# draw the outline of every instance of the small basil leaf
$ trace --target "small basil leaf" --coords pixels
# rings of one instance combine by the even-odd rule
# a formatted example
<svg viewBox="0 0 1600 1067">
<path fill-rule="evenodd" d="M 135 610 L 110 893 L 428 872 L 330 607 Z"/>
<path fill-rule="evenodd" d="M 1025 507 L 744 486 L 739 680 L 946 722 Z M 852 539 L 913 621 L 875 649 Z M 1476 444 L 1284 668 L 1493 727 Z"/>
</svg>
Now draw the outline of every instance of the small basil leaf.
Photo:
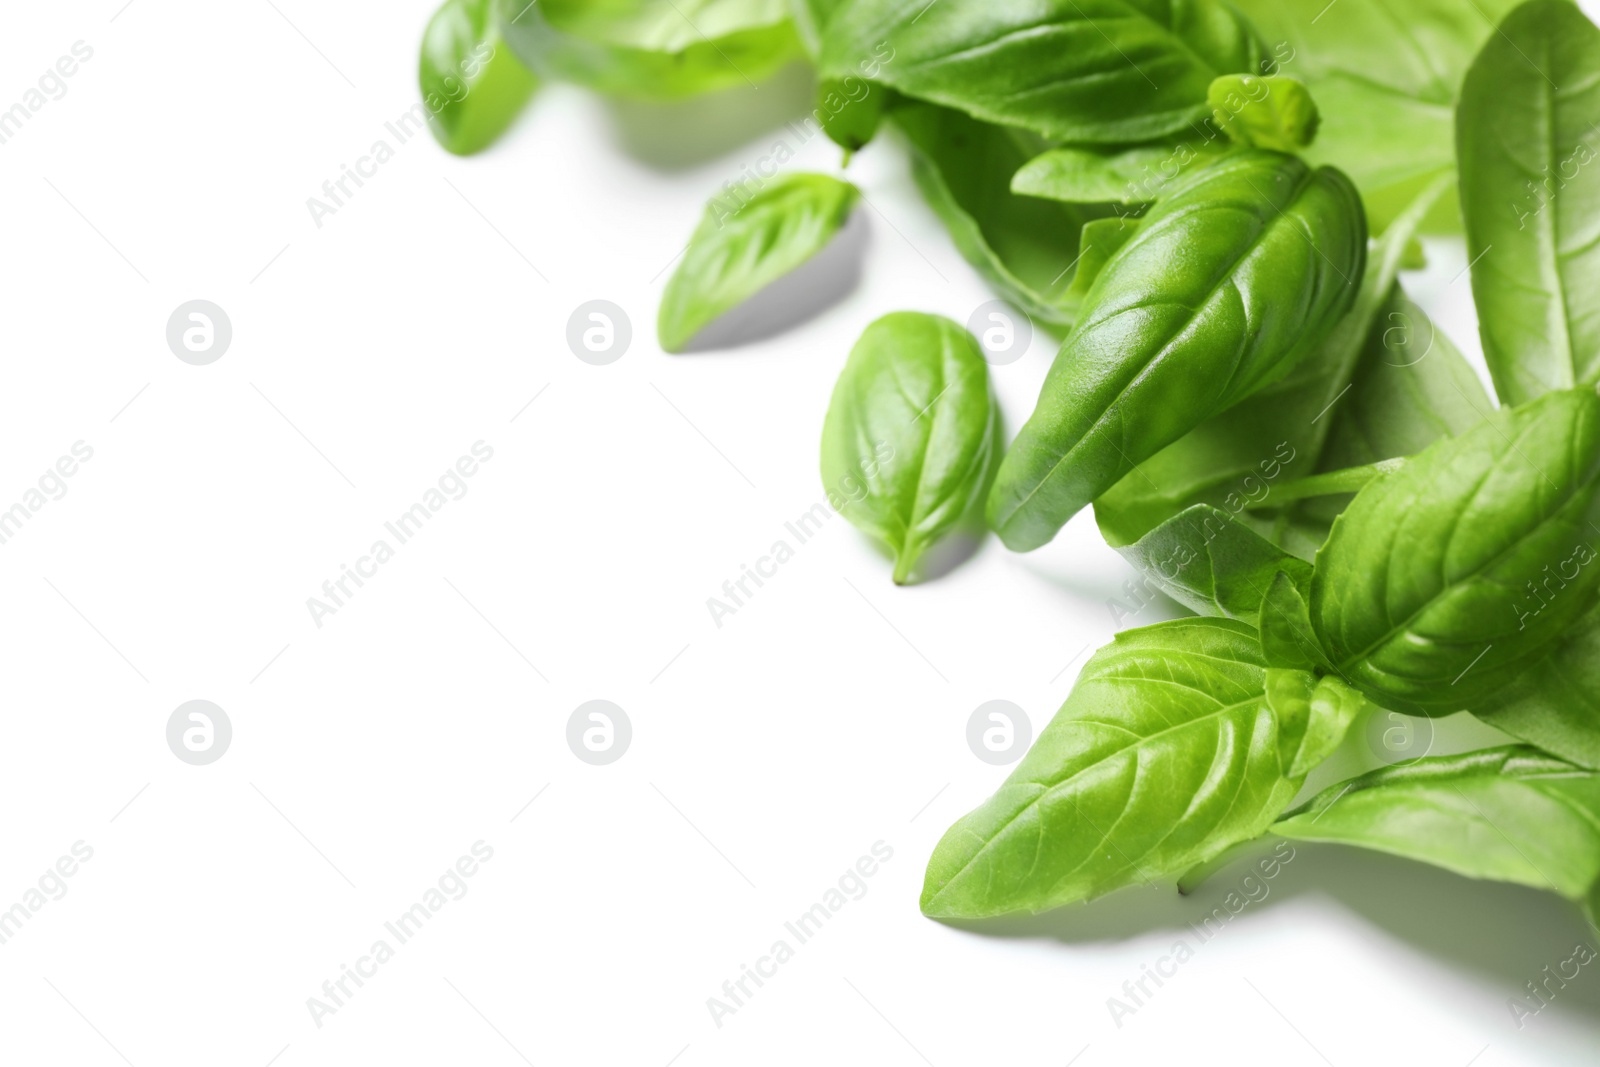
<svg viewBox="0 0 1600 1067">
<path fill-rule="evenodd" d="M 1080 233 L 1085 223 L 1111 214 L 1108 207 L 1053 203 L 1014 195 L 1009 188 L 1013 172 L 1042 148 L 1044 143 L 1028 132 L 980 123 L 959 112 L 924 104 L 907 104 L 892 111 L 891 121 L 908 137 L 913 153 L 913 176 L 921 192 L 948 229 L 959 252 L 1002 296 L 1041 323 L 1057 326 L 1071 325 L 1077 301 L 1063 292 L 1069 286 L 1062 281 L 1077 255 Z"/>
<path fill-rule="evenodd" d="M 1120 217 L 1098 219 L 1085 224 L 1080 236 L 1080 251 L 1072 283 L 1068 290 L 1069 298 L 1079 302 L 1086 296 L 1105 265 L 1136 231 L 1139 220 Z"/>
<path fill-rule="evenodd" d="M 1155 528 L 1135 543 L 1117 551 L 1166 594 L 1198 613 L 1256 623 L 1265 594 L 1280 571 L 1287 572 L 1297 583 L 1309 583 L 1312 567 L 1305 561 L 1292 557 L 1223 511 L 1208 505 L 1196 505 Z"/>
<path fill-rule="evenodd" d="M 1484 353 L 1501 401 L 1514 406 L 1548 391 L 1595 384 L 1600 378 L 1600 316 L 1593 298 L 1600 285 L 1600 244 L 1595 239 L 1594 216 L 1600 202 L 1600 72 L 1600 32 L 1575 5 L 1561 0 L 1534 0 L 1512 11 L 1467 73 L 1457 119 L 1461 193 Z"/>
<path fill-rule="evenodd" d="M 1302 477 L 1319 469 L 1319 459 L 1372 332 L 1397 275 L 1404 246 L 1451 178 L 1438 178 L 1374 244 L 1354 305 L 1319 347 L 1284 377 L 1199 427 L 1140 466 L 1095 502 L 1101 530 L 1113 544 L 1133 541 L 1158 524 L 1195 503 L 1212 503 L 1236 514 L 1269 493 L 1279 479 Z M 1326 536 L 1326 527 L 1301 544 L 1293 510 L 1265 525 L 1266 537 L 1309 557 Z"/>
<path fill-rule="evenodd" d="M 989 502 L 989 522 L 1010 548 L 1026 552 L 1049 541 L 1073 514 L 1108 490 L 1133 467 L 1257 390 L 1320 345 L 1355 298 L 1367 251 L 1364 218 L 1354 188 L 1334 170 L 1313 171 L 1293 156 L 1243 149 L 1197 171 L 1159 201 L 1098 277 L 1045 382 L 1035 411 L 1007 453 Z"/>
<path fill-rule="evenodd" d="M 1339 747 L 1351 723 L 1366 704 L 1359 693 L 1332 676 L 1320 678 L 1305 670 L 1271 668 L 1266 672 L 1265 693 L 1279 725 L 1278 743 L 1280 764 L 1286 778 L 1299 783 Z"/>
<path fill-rule="evenodd" d="M 793 173 L 779 176 L 742 201 L 737 193 L 730 191 L 710 201 L 679 265 L 667 283 L 658 315 L 658 336 L 664 351 L 679 352 L 707 325 L 820 252 L 846 223 L 860 194 L 852 184 L 820 174 Z"/>
<path fill-rule="evenodd" d="M 1315 103 L 1305 85 L 1291 77 L 1229 74 L 1215 79 L 1209 87 L 1207 97 L 1213 111 L 1213 119 L 1234 142 L 1242 145 L 1287 152 L 1295 152 L 1309 145 L 1314 138 L 1320 119 Z"/>
<path fill-rule="evenodd" d="M 1260 607 L 1260 624 L 1263 655 L 1271 666 L 1301 670 L 1326 669 L 1329 664 L 1318 643 L 1310 618 L 1309 608 L 1302 592 L 1288 573 L 1281 572 L 1272 580 Z"/>
<path fill-rule="evenodd" d="M 989 389 L 988 366 L 976 341 L 964 328 L 939 316 L 904 312 L 885 316 L 868 327 L 854 347 L 834 389 L 822 436 L 822 476 L 831 496 L 842 498 L 839 512 L 860 529 L 884 541 L 895 554 L 894 582 L 904 584 L 923 552 L 953 529 L 980 497 L 992 468 L 997 448 L 998 409 Z"/>
<path fill-rule="evenodd" d="M 1150 139 L 1174 132 L 1205 116 L 1206 86 L 1220 73 L 1257 70 L 1265 51 L 1248 22 L 1220 0 L 1188 0 L 1177 4 L 1156 0 L 986 0 L 982 3 L 907 4 L 900 0 L 855 0 L 837 11 L 827 27 L 820 65 L 824 77 L 842 77 L 886 43 L 893 49 L 878 77 L 902 93 L 960 109 L 986 121 L 1030 128 L 1052 139 L 1106 143 Z"/>
<path fill-rule="evenodd" d="M 1012 178 L 1011 191 L 1021 195 L 1079 203 L 1108 202 L 1139 205 L 1158 199 L 1162 190 L 1193 165 L 1202 165 L 1224 154 L 1230 147 L 1213 133 L 1211 140 L 1195 138 L 1162 143 L 1128 146 L 1071 145 L 1049 150 L 1028 161 Z"/>
<path fill-rule="evenodd" d="M 1600 609 L 1591 609 L 1546 655 L 1486 701 L 1471 708 L 1472 713 L 1499 730 L 1587 768 L 1600 770 Z"/>
<path fill-rule="evenodd" d="M 522 60 L 539 73 L 575 81 L 607 94 L 646 99 L 678 99 L 761 81 L 804 53 L 785 0 L 588 0 L 497 0 L 503 34 Z"/>
<path fill-rule="evenodd" d="M 1600 397 L 1592 390 L 1552 393 L 1519 408 L 1503 409 L 1460 436 L 1437 441 L 1400 469 L 1370 483 L 1339 518 L 1317 559 L 1310 594 L 1311 616 L 1321 643 L 1340 674 L 1382 706 L 1434 715 L 1464 709 L 1499 688 L 1541 655 L 1592 604 L 1600 569 L 1575 562 L 1593 558 L 1600 514 Z"/>
<path fill-rule="evenodd" d="M 1406 766 L 1380 770 L 1330 788 L 1273 826 L 1273 834 L 1298 840 L 1336 842 L 1420 860 L 1472 878 L 1497 880 L 1552 890 L 1572 900 L 1583 902 L 1600 878 L 1600 777 L 1527 747 L 1509 746 L 1456 756 L 1428 758 Z"/>
<path fill-rule="evenodd" d="M 848 153 L 858 151 L 875 137 L 887 108 L 892 91 L 854 76 L 837 81 L 824 81 L 818 84 L 817 105 L 812 114 L 819 120 L 825 134 Z"/>
<path fill-rule="evenodd" d="M 934 917 L 971 918 L 1045 909 L 1097 896 L 1120 887 L 1180 873 L 1265 830 L 1293 793 L 1282 777 L 1275 720 L 1264 695 L 1266 673 L 1253 627 L 1224 619 L 1185 619 L 1120 634 L 1086 663 L 1068 700 L 994 796 L 947 830 L 929 861 L 921 902 L 923 912 Z"/>
<path fill-rule="evenodd" d="M 1389 299 L 1376 318 L 1352 380 L 1350 392 L 1329 415 L 1331 426 L 1318 469 L 1338 470 L 1416 454 L 1436 440 L 1461 433 L 1478 424 L 1495 407 L 1472 368 L 1451 341 L 1396 284 Z"/>
<path fill-rule="evenodd" d="M 519 114 L 537 86 L 537 79 L 505 45 L 491 7 L 494 0 L 446 0 L 433 15 L 424 31 L 419 64 L 419 84 L 433 134 L 446 150 L 464 156 L 481 150 L 497 139 Z"/>
</svg>

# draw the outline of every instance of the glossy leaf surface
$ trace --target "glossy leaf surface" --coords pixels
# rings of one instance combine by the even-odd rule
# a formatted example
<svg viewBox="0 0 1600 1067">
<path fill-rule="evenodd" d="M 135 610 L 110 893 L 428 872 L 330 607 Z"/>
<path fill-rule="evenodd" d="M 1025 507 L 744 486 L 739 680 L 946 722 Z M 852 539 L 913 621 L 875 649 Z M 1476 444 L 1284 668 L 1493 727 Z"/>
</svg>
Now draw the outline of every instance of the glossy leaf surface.
<svg viewBox="0 0 1600 1067">
<path fill-rule="evenodd" d="M 831 497 L 843 498 L 841 513 L 858 528 L 882 540 L 895 554 L 894 581 L 904 584 L 923 552 L 956 526 L 980 498 L 995 459 L 998 410 L 989 388 L 988 366 L 976 341 L 963 327 L 937 316 L 901 311 L 871 324 L 856 344 L 834 390 L 822 436 L 822 477 Z"/>
<path fill-rule="evenodd" d="M 658 316 L 658 334 L 662 348 L 670 352 L 680 351 L 707 325 L 817 254 L 845 225 L 860 196 L 854 185 L 825 175 L 793 173 L 782 175 L 743 197 L 731 190 L 711 200 L 664 292 Z"/>
<path fill-rule="evenodd" d="M 1037 407 L 1006 456 L 989 503 L 989 521 L 1010 548 L 1026 551 L 1047 543 L 1072 515 L 1117 483 L 1133 467 L 1285 372 L 1323 341 L 1355 298 L 1366 257 L 1364 219 L 1354 189 L 1335 170 L 1312 171 L 1294 157 L 1247 149 L 1200 169 L 1162 199 L 1100 273 L 1044 384 Z"/>
<path fill-rule="evenodd" d="M 1562 0 L 1535 0 L 1513 11 L 1468 71 L 1457 119 L 1462 204 L 1484 353 L 1502 402 L 1515 405 L 1553 390 L 1594 385 L 1600 378 L 1600 183 L 1600 31 L 1579 10 Z"/>
</svg>

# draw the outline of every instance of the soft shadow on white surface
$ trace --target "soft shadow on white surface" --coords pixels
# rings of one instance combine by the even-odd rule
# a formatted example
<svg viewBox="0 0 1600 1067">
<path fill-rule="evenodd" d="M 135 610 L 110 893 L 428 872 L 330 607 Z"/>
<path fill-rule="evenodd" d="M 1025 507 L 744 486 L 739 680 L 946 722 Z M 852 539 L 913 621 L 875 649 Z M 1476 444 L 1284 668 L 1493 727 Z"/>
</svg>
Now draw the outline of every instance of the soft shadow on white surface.
<svg viewBox="0 0 1600 1067">
<path fill-rule="evenodd" d="M 833 240 L 811 259 L 704 328 L 682 351 L 692 353 L 739 347 L 777 336 L 819 315 L 848 297 L 860 285 L 863 263 L 871 235 L 865 213 L 858 208 Z"/>
<path fill-rule="evenodd" d="M 635 159 L 662 172 L 684 170 L 714 161 L 766 134 L 789 145 L 790 153 L 799 151 L 798 136 L 785 124 L 805 121 L 815 105 L 816 84 L 809 67 L 794 64 L 758 85 L 745 85 L 700 97 L 668 103 L 607 99 L 613 137 L 619 149 Z M 806 127 L 816 137 L 823 136 L 811 126 Z"/>
<path fill-rule="evenodd" d="M 1248 924 L 1258 914 L 1296 898 L 1328 897 L 1378 930 L 1459 971 L 1467 971 L 1505 989 L 1508 997 L 1523 992 L 1526 981 L 1539 978 L 1543 967 L 1559 963 L 1579 944 L 1597 948 L 1600 938 L 1575 906 L 1550 893 L 1512 885 L 1464 878 L 1426 864 L 1349 847 L 1294 842 L 1295 856 L 1271 883 L 1269 894 L 1240 911 L 1227 925 Z M 1051 939 L 1073 947 L 1118 942 L 1161 931 L 1185 934 L 1214 911 L 1252 869 L 1243 858 L 1213 875 L 1186 898 L 1169 885 L 1123 890 L 1097 901 L 1038 915 L 946 924 L 979 936 L 1007 939 Z M 1600 1019 L 1600 978 L 1586 966 L 1552 1004 L 1552 1011 Z"/>
</svg>

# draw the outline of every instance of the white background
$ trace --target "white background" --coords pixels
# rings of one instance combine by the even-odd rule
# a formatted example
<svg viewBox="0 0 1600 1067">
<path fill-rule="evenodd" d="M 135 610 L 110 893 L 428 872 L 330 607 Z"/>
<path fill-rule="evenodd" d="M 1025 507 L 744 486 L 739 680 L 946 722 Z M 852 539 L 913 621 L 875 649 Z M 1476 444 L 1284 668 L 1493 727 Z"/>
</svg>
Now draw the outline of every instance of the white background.
<svg viewBox="0 0 1600 1067">
<path fill-rule="evenodd" d="M 730 114 L 799 115 L 809 103 L 802 77 L 679 110 L 615 105 L 568 86 L 549 87 L 497 148 L 465 161 L 415 138 L 319 230 L 305 206 L 414 102 L 417 43 L 431 3 L 313 4 L 303 0 L 102 0 L 9 5 L 0 50 L 2 109 L 82 39 L 95 55 L 1 152 L 5 381 L 0 393 L 0 507 L 10 507 L 79 439 L 95 454 L 0 553 L 5 661 L 0 908 L 11 906 L 80 839 L 94 855 L 0 952 L 0 1063 L 73 1065 L 474 1064 L 1006 1063 L 1569 1064 L 1594 1060 L 1600 975 L 1591 968 L 1519 1031 L 1506 1000 L 1593 933 L 1557 898 L 1336 848 L 1303 847 L 1254 904 L 1118 1027 L 1106 1007 L 1243 876 L 1226 870 L 1189 900 L 1146 888 L 1043 917 L 957 930 L 917 913 L 923 864 L 939 834 L 1005 776 L 967 750 L 966 719 L 986 699 L 1015 700 L 1041 729 L 1089 652 L 1116 630 L 1105 603 L 1131 575 L 1082 515 L 1045 551 L 1013 556 L 992 539 L 942 579 L 897 590 L 882 555 L 837 518 L 718 630 L 704 605 L 821 496 L 817 441 L 832 384 L 854 338 L 877 315 L 911 307 L 965 319 L 989 294 L 917 197 L 898 143 L 874 143 L 848 170 L 866 193 L 863 281 L 847 298 L 779 337 L 733 349 L 668 358 L 653 343 L 660 287 L 707 197 L 791 133 Z M 480 439 L 495 455 L 432 522 L 319 630 L 305 605 Z M 319 1028 L 306 1005 L 480 839 L 494 852 L 456 899 Z M 880 840 L 894 857 L 720 1029 L 705 1005 Z M 1445 241 L 1410 287 L 1460 345 L 1477 349 L 1461 247 Z M 219 763 L 193 768 L 167 750 L 164 726 L 178 704 L 198 697 L 227 710 L 235 737 Z M 565 346 L 567 316 L 595 297 L 627 309 L 635 341 L 613 366 L 584 365 Z M 215 365 L 187 366 L 166 348 L 167 316 L 196 297 L 227 309 L 235 339 Z M 564 742 L 572 709 L 600 697 L 626 708 L 635 738 L 615 765 L 586 766 Z M 993 373 L 1012 430 L 1025 418 L 1054 348 L 1041 336 L 1025 359 Z M 817 137 L 792 165 L 833 172 L 839 153 Z"/>
</svg>

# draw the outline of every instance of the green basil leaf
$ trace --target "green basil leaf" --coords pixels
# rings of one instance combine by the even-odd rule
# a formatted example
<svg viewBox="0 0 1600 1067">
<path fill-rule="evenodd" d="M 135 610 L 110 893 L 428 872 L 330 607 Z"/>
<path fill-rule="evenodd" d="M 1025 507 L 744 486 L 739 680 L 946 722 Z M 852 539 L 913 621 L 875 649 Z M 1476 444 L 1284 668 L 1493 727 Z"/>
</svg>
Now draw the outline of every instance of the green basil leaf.
<svg viewBox="0 0 1600 1067">
<path fill-rule="evenodd" d="M 1253 626 L 1220 619 L 1184 619 L 1123 633 L 1089 660 L 1065 704 L 993 797 L 950 827 L 929 860 L 921 902 L 923 913 L 937 917 L 972 918 L 1049 908 L 1095 897 L 1126 885 L 1181 873 L 1236 843 L 1262 834 L 1297 788 L 1281 774 L 1277 726 L 1265 695 L 1266 672 Z"/>
<path fill-rule="evenodd" d="M 1149 581 L 1178 602 L 1200 614 L 1242 620 L 1253 624 L 1258 621 L 1263 599 L 1279 572 L 1286 572 L 1297 582 L 1308 585 L 1312 570 L 1311 565 L 1284 552 L 1226 512 L 1208 505 L 1195 505 L 1157 527 L 1135 543 L 1117 550 Z"/>
<path fill-rule="evenodd" d="M 1159 199 L 1160 192 L 1192 165 L 1209 163 L 1228 151 L 1231 145 L 1221 139 L 1194 138 L 1132 146 L 1070 145 L 1046 151 L 1025 163 L 1012 177 L 1011 191 L 1020 195 L 1080 203 L 1109 202 L 1138 205 Z"/>
<path fill-rule="evenodd" d="M 838 509 L 853 525 L 885 542 L 895 555 L 894 582 L 904 584 L 923 552 L 949 532 L 969 513 L 985 488 L 997 453 L 998 409 L 989 389 L 988 366 L 975 339 L 961 326 L 935 315 L 904 312 L 887 315 L 869 326 L 854 347 L 834 389 L 823 432 L 822 476 L 831 496 L 843 499 Z"/>
<path fill-rule="evenodd" d="M 959 109 L 988 122 L 1029 128 L 1053 139 L 1104 143 L 1153 139 L 1177 131 L 1206 116 L 1205 93 L 1210 81 L 1221 73 L 1255 71 L 1265 52 L 1248 22 L 1227 3 L 1211 0 L 986 0 L 982 3 L 907 4 L 899 0 L 854 0 L 835 13 L 825 35 L 820 66 L 824 77 L 842 77 L 886 44 L 892 50 L 877 77 L 902 93 Z"/>
<path fill-rule="evenodd" d="M 1352 308 L 1317 349 L 1284 377 L 1199 427 L 1140 466 L 1095 502 L 1100 531 L 1112 545 L 1129 543 L 1168 518 L 1197 503 L 1212 503 L 1236 514 L 1267 497 L 1279 478 L 1303 477 L 1319 469 L 1319 459 L 1384 303 L 1397 277 L 1404 248 L 1431 207 L 1452 179 L 1442 176 L 1423 192 L 1375 243 Z M 1294 510 L 1264 525 L 1264 534 L 1275 542 L 1311 555 L 1326 535 L 1325 528 L 1298 545 Z"/>
<path fill-rule="evenodd" d="M 741 85 L 754 85 L 804 53 L 786 0 L 537 0 L 497 0 L 502 30 L 509 44 L 529 67 L 548 76 L 568 79 L 605 93 L 643 99 L 678 99 Z"/>
<path fill-rule="evenodd" d="M 1310 617 L 1309 607 L 1301 587 L 1288 572 L 1280 572 L 1274 577 L 1260 606 L 1260 628 L 1264 659 L 1272 666 L 1306 671 L 1327 669 L 1329 664 L 1318 643 Z"/>
<path fill-rule="evenodd" d="M 1474 715 L 1507 734 L 1586 768 L 1600 770 L 1600 609 L 1591 609 L 1544 657 L 1487 700 L 1470 708 Z"/>
<path fill-rule="evenodd" d="M 742 201 L 737 190 L 712 199 L 664 293 L 658 316 L 658 335 L 663 350 L 679 352 L 707 325 L 817 254 L 847 222 L 860 194 L 855 186 L 825 175 L 792 172 L 776 178 Z"/>
<path fill-rule="evenodd" d="M 1285 774 L 1291 781 L 1300 782 L 1338 748 L 1351 724 L 1366 704 L 1361 694 L 1335 677 L 1319 677 L 1306 671 L 1271 668 L 1266 673 L 1266 696 L 1279 724 L 1279 758 Z"/>
<path fill-rule="evenodd" d="M 875 137 L 890 102 L 891 90 L 874 85 L 854 75 L 838 81 L 826 80 L 819 83 L 817 93 L 818 103 L 812 114 L 818 119 L 825 134 L 848 153 L 858 151 Z"/>
<path fill-rule="evenodd" d="M 1338 470 L 1416 454 L 1438 439 L 1457 435 L 1477 425 L 1495 407 L 1475 372 L 1448 337 L 1396 285 L 1370 331 L 1348 394 L 1330 414 L 1331 425 L 1318 469 Z"/>
<path fill-rule="evenodd" d="M 924 104 L 907 104 L 892 111 L 890 120 L 907 136 L 913 150 L 913 176 L 922 193 L 951 234 L 959 252 L 1002 296 L 1043 324 L 1058 326 L 1071 325 L 1077 301 L 1065 293 L 1070 283 L 1063 280 L 1077 256 L 1080 233 L 1085 223 L 1111 214 L 1107 207 L 1051 203 L 1012 194 L 1009 183 L 1016 169 L 1039 152 L 1044 144 L 1028 132 L 980 123 L 959 112 Z"/>
<path fill-rule="evenodd" d="M 1114 218 L 1097 219 L 1085 224 L 1080 235 L 1080 250 L 1072 282 L 1067 291 L 1070 300 L 1080 304 L 1090 290 L 1106 264 L 1137 230 L 1139 220 L 1119 216 Z"/>
<path fill-rule="evenodd" d="M 1527 747 L 1509 746 L 1456 756 L 1428 758 L 1409 765 L 1383 769 L 1326 790 L 1271 828 L 1274 834 L 1298 840 L 1336 842 L 1420 860 L 1471 878 L 1495 880 L 1552 890 L 1574 901 L 1585 901 L 1600 878 L 1600 777 Z"/>
<path fill-rule="evenodd" d="M 1494 24 L 1519 0 L 1337 0 L 1234 0 L 1271 45 L 1270 65 L 1256 73 L 1290 75 L 1309 86 L 1322 118 L 1316 143 L 1304 152 L 1309 162 L 1336 165 L 1347 172 L 1361 191 L 1374 232 L 1382 231 L 1433 177 L 1451 168 L 1454 161 L 1454 108 L 1464 74 L 1481 45 L 1494 34 Z M 1428 220 L 1429 229 L 1453 228 L 1456 209 L 1450 196 Z"/>
<path fill-rule="evenodd" d="M 1580 558 L 1593 559 L 1600 518 L 1600 397 L 1592 390 L 1552 393 L 1522 407 L 1498 411 L 1471 431 L 1434 443 L 1400 469 L 1369 483 L 1339 518 L 1316 561 L 1310 596 L 1311 618 L 1336 671 L 1383 707 L 1432 715 L 1464 709 L 1505 684 L 1541 655 L 1590 606 L 1600 579 L 1600 568 L 1573 563 Z"/>
<path fill-rule="evenodd" d="M 1355 298 L 1367 253 L 1364 220 L 1354 188 L 1334 170 L 1313 171 L 1293 156 L 1243 149 L 1197 171 L 1155 205 L 1131 238 L 1102 270 L 1044 384 L 1037 407 L 1003 461 L 989 504 L 989 521 L 1010 548 L 1026 551 L 1048 542 L 1068 519 L 1148 458 L 1282 374 L 1322 343 Z"/>
<path fill-rule="evenodd" d="M 1234 142 L 1247 146 L 1294 153 L 1308 146 L 1314 138 L 1321 118 L 1306 86 L 1291 77 L 1230 74 L 1214 79 L 1207 92 L 1213 119 Z"/>
<path fill-rule="evenodd" d="M 433 15 L 424 31 L 419 64 L 419 85 L 433 135 L 451 153 L 465 155 L 480 151 L 498 138 L 519 114 L 537 86 L 537 79 L 504 44 L 490 0 L 446 0 Z"/>
<path fill-rule="evenodd" d="M 1501 401 L 1514 406 L 1552 390 L 1594 385 L 1600 378 L 1600 240 L 1596 239 L 1595 218 L 1600 206 L 1600 76 L 1600 32 L 1578 8 L 1562 0 L 1534 0 L 1512 11 L 1468 72 L 1457 117 L 1462 203 L 1484 354 Z"/>
</svg>

